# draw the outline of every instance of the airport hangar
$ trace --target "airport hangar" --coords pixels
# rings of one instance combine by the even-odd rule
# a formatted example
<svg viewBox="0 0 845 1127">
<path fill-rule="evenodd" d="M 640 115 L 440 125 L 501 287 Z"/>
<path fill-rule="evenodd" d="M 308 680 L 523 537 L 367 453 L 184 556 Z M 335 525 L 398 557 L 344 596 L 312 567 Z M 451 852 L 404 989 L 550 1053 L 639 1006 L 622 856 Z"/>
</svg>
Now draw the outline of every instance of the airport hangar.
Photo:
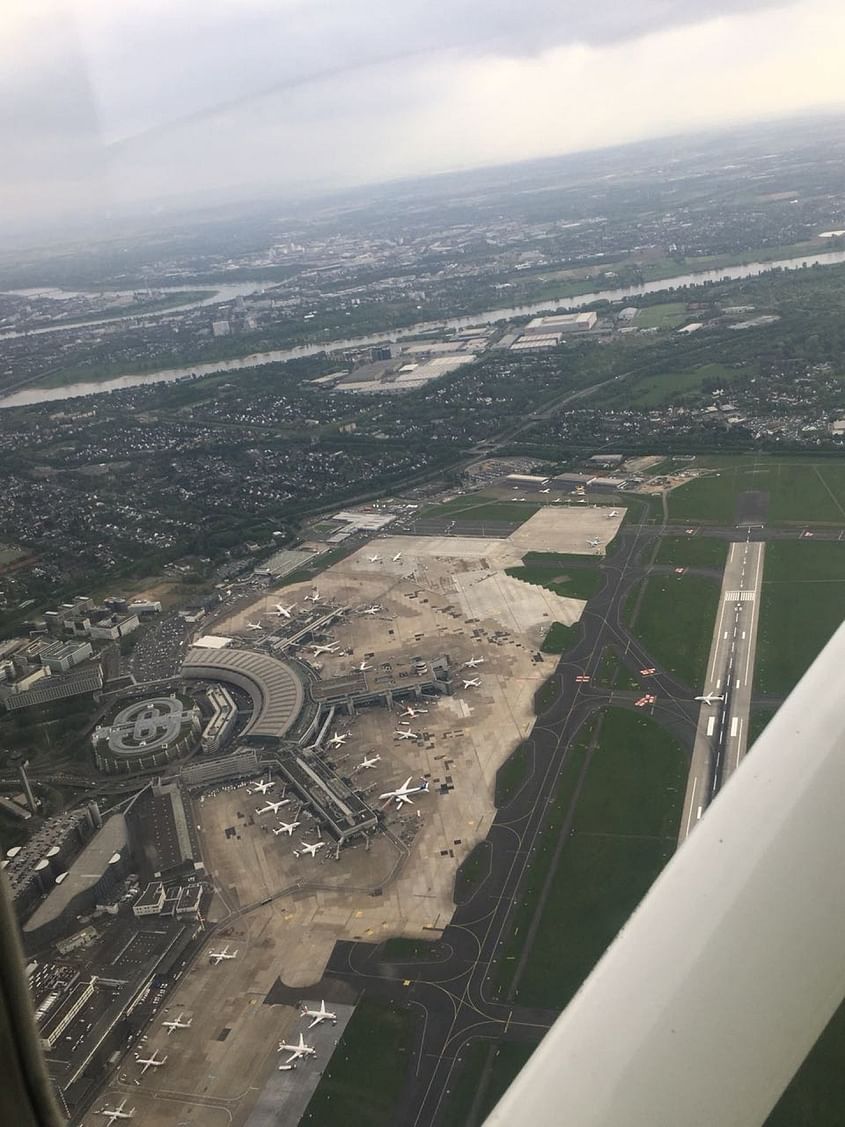
<svg viewBox="0 0 845 1127">
<path fill-rule="evenodd" d="M 217 760 L 210 759 L 182 769 L 183 780 L 190 788 L 256 773 L 264 765 L 274 765 L 280 775 L 332 834 L 339 846 L 355 836 L 378 829 L 382 813 L 370 806 L 321 754 L 322 744 L 339 708 L 353 716 L 357 707 L 381 702 L 390 708 L 396 699 L 452 693 L 449 659 L 444 655 L 431 661 L 415 657 L 401 668 L 360 671 L 321 681 L 304 662 L 280 659 L 263 652 L 239 648 L 210 648 L 194 646 L 186 654 L 181 672 L 183 680 L 233 684 L 249 695 L 254 711 L 241 736 L 242 743 L 260 753 L 251 755 L 243 750 Z"/>
</svg>

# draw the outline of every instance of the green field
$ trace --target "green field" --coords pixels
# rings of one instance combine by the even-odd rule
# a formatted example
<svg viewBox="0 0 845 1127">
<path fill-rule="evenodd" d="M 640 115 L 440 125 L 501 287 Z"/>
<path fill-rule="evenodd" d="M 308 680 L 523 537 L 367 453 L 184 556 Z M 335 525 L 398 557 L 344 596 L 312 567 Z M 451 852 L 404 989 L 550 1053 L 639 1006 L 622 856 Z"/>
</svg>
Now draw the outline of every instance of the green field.
<svg viewBox="0 0 845 1127">
<path fill-rule="evenodd" d="M 502 988 L 510 983 L 522 945 L 553 863 L 553 853 L 576 794 L 577 802 L 571 834 L 566 840 L 548 889 L 548 897 L 540 912 L 536 934 L 512 998 L 521 1004 L 564 1008 L 674 851 L 686 780 L 687 761 L 676 741 L 649 717 L 612 707 L 604 713 L 592 751 L 588 732 L 571 748 L 550 809 L 550 822 L 540 841 L 514 916 L 517 930 L 508 943 L 496 974 Z"/>
<path fill-rule="evenodd" d="M 644 307 L 640 309 L 633 323 L 635 327 L 642 329 L 653 328 L 674 328 L 684 323 L 688 318 L 686 302 L 666 302 Z"/>
<path fill-rule="evenodd" d="M 538 503 L 503 500 L 484 494 L 474 494 L 451 499 L 452 500 L 421 509 L 415 516 L 421 519 L 432 519 L 451 518 L 459 522 L 490 523 L 498 522 L 503 523 L 524 522 L 541 507 Z"/>
<path fill-rule="evenodd" d="M 625 616 L 630 629 L 642 642 L 655 662 L 674 674 L 692 688 L 703 684 L 720 596 L 719 581 L 692 575 L 672 575 L 649 575 L 640 587 L 633 590 L 626 603 Z"/>
<path fill-rule="evenodd" d="M 543 653 L 556 654 L 561 654 L 567 651 L 574 643 L 577 636 L 575 627 L 555 622 L 550 627 L 540 648 Z"/>
<path fill-rule="evenodd" d="M 618 653 L 614 647 L 607 647 L 603 652 L 600 664 L 596 674 L 593 679 L 593 684 L 604 688 L 626 690 L 636 690 L 640 688 L 640 683 L 628 670 L 621 660 Z"/>
<path fill-rule="evenodd" d="M 353 1015 L 324 1071 L 301 1122 L 326 1127 L 387 1127 L 394 1122 L 413 1058 L 415 1016 L 410 1011 L 374 1001 L 365 997 L 355 1008 Z"/>
<path fill-rule="evenodd" d="M 709 467 L 717 473 L 698 478 L 672 491 L 669 497 L 669 520 L 696 523 L 735 523 L 737 512 L 737 496 L 746 491 L 760 491 L 768 494 L 768 511 L 765 519 L 768 524 L 845 524 L 845 462 L 832 459 L 775 459 L 765 455 L 749 455 L 718 459 L 702 459 L 693 464 L 698 468 Z"/>
<path fill-rule="evenodd" d="M 5 543 L 0 543 L 0 567 L 6 566 L 26 556 L 27 552 L 19 547 Z"/>
<path fill-rule="evenodd" d="M 477 1127 L 485 1120 L 533 1052 L 535 1046 L 516 1042 L 479 1040 L 473 1042 L 461 1052 L 461 1066 L 447 1096 L 441 1127 Z"/>
<path fill-rule="evenodd" d="M 748 748 L 750 749 L 768 725 L 774 716 L 776 711 L 775 707 L 769 707 L 762 705 L 752 705 L 749 717 L 748 742 Z"/>
<path fill-rule="evenodd" d="M 659 564 L 688 567 L 717 568 L 723 570 L 727 559 L 728 545 L 725 540 L 697 536 L 667 537 L 661 538 L 654 562 Z"/>
<path fill-rule="evenodd" d="M 569 561 L 573 558 L 551 553 L 528 553 L 523 559 L 523 566 L 513 567 L 506 569 L 506 574 L 527 583 L 541 586 L 563 597 L 587 600 L 593 596 L 602 584 L 601 573 L 595 564 L 584 566 L 585 561 L 584 557 L 578 558 L 575 567 Z"/>
<path fill-rule="evenodd" d="M 841 1066 L 845 1055 L 845 1004 L 841 1004 L 765 1123 L 765 1127 L 841 1127 L 845 1105 L 845 1069 Z"/>
<path fill-rule="evenodd" d="M 792 689 L 845 617 L 845 543 L 802 541 L 770 542 L 766 547 L 756 657 L 755 690 L 762 694 L 784 696 Z"/>
<path fill-rule="evenodd" d="M 633 407 L 650 408 L 674 401 L 687 393 L 697 393 L 710 381 L 716 381 L 726 388 L 742 374 L 721 364 L 708 364 L 689 370 L 649 376 L 635 380 L 620 389 L 619 396 L 627 404 Z M 747 369 L 742 375 L 746 378 L 752 373 Z"/>
</svg>

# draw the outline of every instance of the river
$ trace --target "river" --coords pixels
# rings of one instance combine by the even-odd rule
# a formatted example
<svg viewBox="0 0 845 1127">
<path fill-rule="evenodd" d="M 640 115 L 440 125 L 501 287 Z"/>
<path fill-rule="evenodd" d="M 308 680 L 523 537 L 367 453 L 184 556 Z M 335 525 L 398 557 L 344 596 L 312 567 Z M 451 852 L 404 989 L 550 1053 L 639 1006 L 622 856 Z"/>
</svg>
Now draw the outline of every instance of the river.
<svg viewBox="0 0 845 1127">
<path fill-rule="evenodd" d="M 139 386 L 244 369 L 330 351 L 364 346 L 411 337 L 432 330 L 484 325 L 552 310 L 579 308 L 597 301 L 622 301 L 638 296 L 729 279 L 734 280 L 756 276 L 777 269 L 792 270 L 815 265 L 833 265 L 845 262 L 845 252 L 841 250 L 767 262 L 758 262 L 679 275 L 650 282 L 517 306 L 498 308 L 471 315 L 455 317 L 440 321 L 420 322 L 402 329 L 360 337 L 255 353 L 234 359 L 199 363 L 145 373 L 136 373 L 99 381 L 83 381 L 53 388 L 32 386 L 0 398 L 0 409 L 93 395 Z M 204 303 L 217 302 L 256 291 L 256 284 L 243 283 L 239 286 L 224 287 Z M 220 297 L 225 289 L 228 296 Z"/>
<path fill-rule="evenodd" d="M 211 291 L 207 297 L 159 309 L 134 312 L 130 307 L 120 314 L 93 319 L 59 322 L 26 331 L 9 330 L 0 333 L 0 341 L 4 340 L 70 330 L 74 328 L 85 328 L 122 321 L 161 318 L 178 312 L 233 300 L 239 296 L 247 296 L 262 292 L 266 284 L 256 281 L 251 281 L 236 284 L 210 285 L 203 284 L 153 287 L 163 295 L 173 295 L 182 292 Z M 22 297 L 48 297 L 55 300 L 90 297 L 90 293 L 48 287 L 41 289 L 5 290 L 0 292 Z"/>
</svg>

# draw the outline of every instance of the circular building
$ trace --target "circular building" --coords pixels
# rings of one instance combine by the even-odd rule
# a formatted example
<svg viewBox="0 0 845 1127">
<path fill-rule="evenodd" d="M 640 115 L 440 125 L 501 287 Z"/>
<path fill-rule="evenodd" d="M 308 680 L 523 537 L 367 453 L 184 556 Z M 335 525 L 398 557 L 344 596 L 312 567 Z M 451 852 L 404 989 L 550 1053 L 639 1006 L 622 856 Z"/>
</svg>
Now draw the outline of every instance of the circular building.
<svg viewBox="0 0 845 1127">
<path fill-rule="evenodd" d="M 170 761 L 195 749 L 199 742 L 201 723 L 200 710 L 195 706 L 186 706 L 176 695 L 132 702 L 117 713 L 109 725 L 96 727 L 92 736 L 97 767 L 109 773 L 126 773 L 160 768 Z"/>
<path fill-rule="evenodd" d="M 304 690 L 300 679 L 292 665 L 262 652 L 240 649 L 209 649 L 196 646 L 187 651 L 180 675 L 185 680 L 217 681 L 232 684 L 248 694 L 252 703 L 252 714 L 240 737 L 257 742 L 275 742 L 285 737 L 299 718 L 304 702 Z"/>
</svg>

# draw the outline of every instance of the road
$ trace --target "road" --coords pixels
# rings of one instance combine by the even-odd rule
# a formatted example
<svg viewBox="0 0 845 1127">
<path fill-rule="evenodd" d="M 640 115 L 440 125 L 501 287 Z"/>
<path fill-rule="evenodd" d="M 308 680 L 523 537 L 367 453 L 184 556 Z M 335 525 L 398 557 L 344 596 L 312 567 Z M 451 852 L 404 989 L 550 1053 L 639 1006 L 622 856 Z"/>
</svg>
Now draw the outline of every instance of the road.
<svg viewBox="0 0 845 1127">
<path fill-rule="evenodd" d="M 713 694 L 715 703 L 701 703 L 678 843 L 685 839 L 699 821 L 706 807 L 744 756 L 747 748 L 765 544 L 748 538 L 731 543 L 722 583 L 719 612 L 716 618 L 705 684 L 700 690 L 702 695 Z"/>
</svg>

